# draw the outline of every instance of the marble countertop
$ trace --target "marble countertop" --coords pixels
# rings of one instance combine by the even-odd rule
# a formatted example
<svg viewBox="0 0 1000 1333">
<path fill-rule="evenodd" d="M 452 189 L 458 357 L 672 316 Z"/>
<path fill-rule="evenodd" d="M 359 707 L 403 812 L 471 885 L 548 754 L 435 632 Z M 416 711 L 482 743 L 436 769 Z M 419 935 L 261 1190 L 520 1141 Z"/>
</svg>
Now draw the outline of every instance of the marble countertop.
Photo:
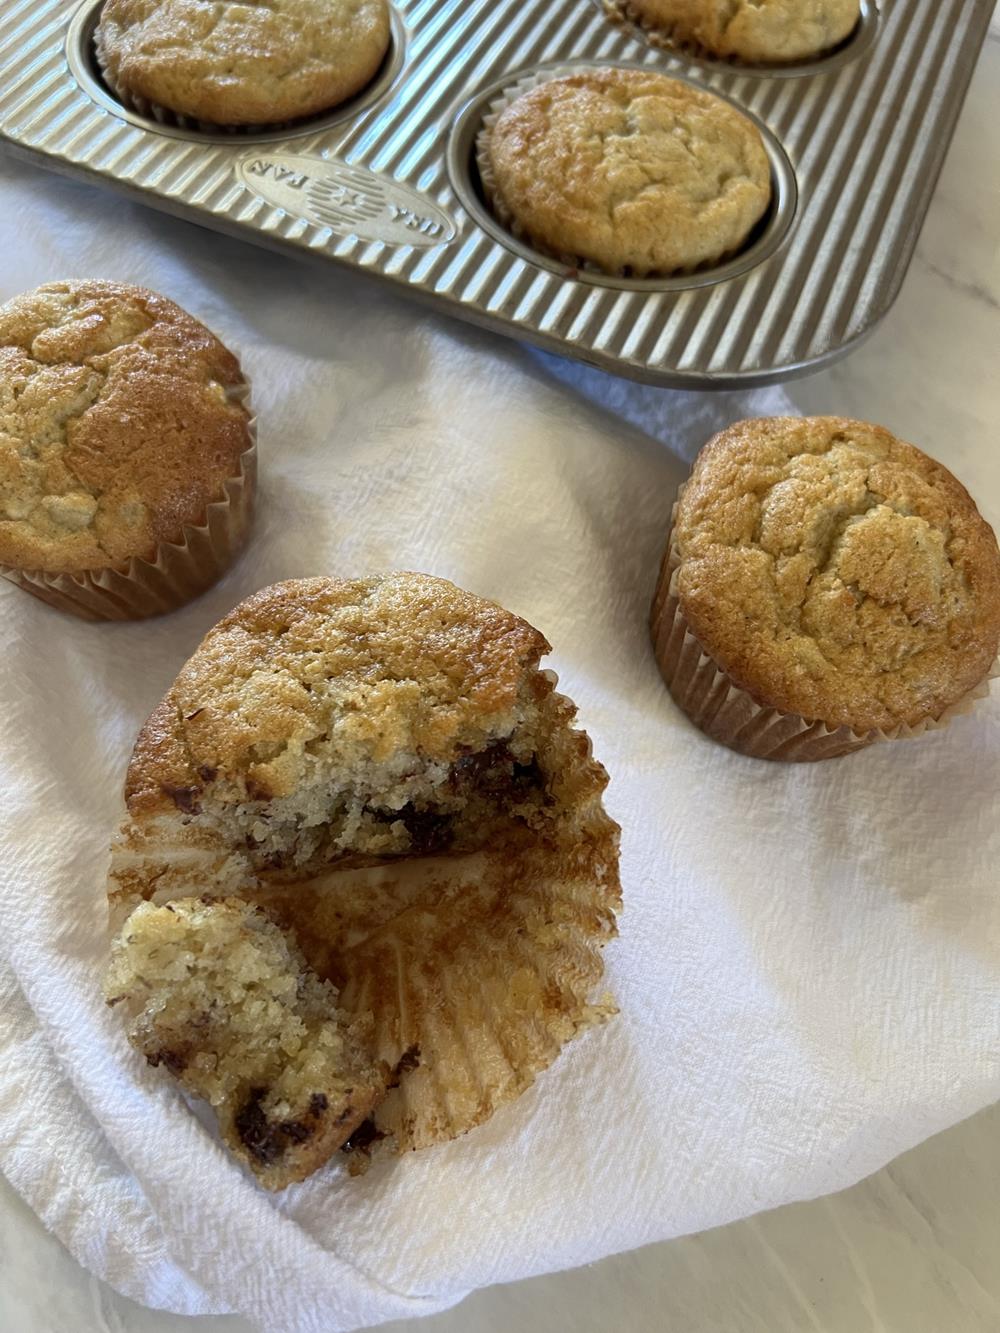
<svg viewBox="0 0 1000 1333">
<path fill-rule="evenodd" d="M 627 1326 L 631 1333 L 863 1333 L 994 1333 L 1000 1326 L 1000 1217 L 996 1209 L 995 1182 L 1000 1176 L 1000 1108 L 992 1108 L 903 1156 L 869 1179 L 836 1196 L 791 1206 L 705 1234 L 646 1248 L 584 1269 L 479 1292 L 445 1315 L 383 1326 L 398 1333 L 498 1333 L 517 1327 L 529 1333 L 589 1333 Z M 862 349 L 832 368 L 789 385 L 791 398 L 803 413 L 834 412 L 879 421 L 950 461 L 965 451 L 995 449 L 1000 435 L 1000 399 L 996 377 L 1000 332 L 1000 17 L 995 17 L 910 271 L 893 311 Z M 237 1317 L 192 1319 L 141 1309 L 83 1271 L 0 1178 L 0 1329 L 26 1333 L 251 1333 L 252 1325 Z"/>
</svg>

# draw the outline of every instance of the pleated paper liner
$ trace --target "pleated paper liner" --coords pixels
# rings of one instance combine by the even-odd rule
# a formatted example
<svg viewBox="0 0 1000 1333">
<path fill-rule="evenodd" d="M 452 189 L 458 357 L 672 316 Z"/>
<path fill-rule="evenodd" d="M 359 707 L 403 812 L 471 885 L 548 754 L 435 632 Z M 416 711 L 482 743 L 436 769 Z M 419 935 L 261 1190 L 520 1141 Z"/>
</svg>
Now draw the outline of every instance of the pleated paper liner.
<svg viewBox="0 0 1000 1333">
<path fill-rule="evenodd" d="M 954 717 L 967 713 L 989 693 L 989 681 L 1000 673 L 997 663 L 984 680 L 937 717 L 914 725 L 857 732 L 845 726 L 835 727 L 760 704 L 747 692 L 736 685 L 703 649 L 687 623 L 677 595 L 677 574 L 681 560 L 674 541 L 674 524 L 683 484 L 671 513 L 671 531 L 651 612 L 651 629 L 654 651 L 660 670 L 674 700 L 700 730 L 719 743 L 751 757 L 780 761 L 809 762 L 846 755 L 878 742 L 913 738 L 946 726 Z"/>
<path fill-rule="evenodd" d="M 620 895 L 617 872 L 617 826 L 602 813 L 575 845 L 506 847 L 463 857 L 416 860 L 374 870 L 332 872 L 322 880 L 263 892 L 256 900 L 294 935 L 312 967 L 340 987 L 339 1006 L 352 1016 L 374 1015 L 375 1057 L 397 1071 L 396 1086 L 377 1107 L 371 1125 L 348 1146 L 366 1150 L 377 1140 L 400 1153 L 437 1145 L 471 1130 L 521 1094 L 575 1036 L 617 1012 L 609 997 L 594 995 L 603 974 L 602 947 L 613 934 Z"/>
<path fill-rule="evenodd" d="M 599 5 L 611 23 L 636 30 L 649 45 L 670 53 L 731 68 L 734 73 L 758 70 L 805 67 L 825 60 L 853 41 L 862 20 L 860 16 L 849 34 L 834 45 L 807 55 L 794 57 L 788 60 L 772 59 L 764 61 L 752 61 L 733 55 L 720 54 L 689 37 L 683 36 L 667 25 L 660 25 L 642 13 L 628 0 L 599 0 Z"/>
<path fill-rule="evenodd" d="M 665 279 L 712 270 L 734 258 L 746 248 L 760 224 L 760 220 L 739 245 L 699 264 L 662 270 L 623 269 L 610 271 L 581 256 L 555 250 L 540 241 L 517 220 L 503 199 L 490 159 L 489 151 L 490 137 L 496 122 L 505 109 L 519 97 L 534 88 L 562 77 L 571 71 L 556 72 L 536 70 L 525 75 L 497 94 L 483 114 L 482 126 L 475 140 L 475 160 L 484 199 L 497 222 L 515 239 L 573 271 L 605 278 L 632 278 Z M 772 198 L 762 217 L 774 206 L 773 183 Z M 663 72 L 650 69 L 647 73 Z M 699 90 L 711 94 L 710 89 Z"/>
<path fill-rule="evenodd" d="M 169 612 L 191 600 L 215 583 L 232 564 L 248 533 L 253 517 L 257 475 L 256 418 L 251 414 L 248 423 L 250 445 L 240 457 L 238 471 L 224 482 L 220 497 L 207 505 L 202 523 L 184 526 L 177 542 L 161 543 L 151 561 L 136 556 L 120 565 L 68 574 L 23 570 L 0 564 L 0 575 L 61 611 L 92 621 L 120 621 L 140 619 Z M 231 399 L 249 406 L 250 386 L 246 380 L 229 391 Z"/>
</svg>

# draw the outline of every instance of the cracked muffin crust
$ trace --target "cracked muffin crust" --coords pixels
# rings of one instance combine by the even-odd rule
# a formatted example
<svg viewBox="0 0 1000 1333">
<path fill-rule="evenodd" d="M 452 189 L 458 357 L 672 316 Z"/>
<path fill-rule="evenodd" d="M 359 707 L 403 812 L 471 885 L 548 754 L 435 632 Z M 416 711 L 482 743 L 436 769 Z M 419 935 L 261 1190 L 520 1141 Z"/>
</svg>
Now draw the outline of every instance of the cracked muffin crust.
<svg viewBox="0 0 1000 1333">
<path fill-rule="evenodd" d="M 96 37 L 97 52 L 108 83 L 119 95 L 138 97 L 174 113 L 219 125 L 248 126 L 288 121 L 333 108 L 364 88 L 376 74 L 388 49 L 390 33 L 388 0 L 280 0 L 234 5 L 197 0 L 105 0 Z"/>
<path fill-rule="evenodd" d="M 478 150 L 483 187 L 499 220 L 542 250 L 571 262 L 586 261 L 609 273 L 641 276 L 689 271 L 720 260 L 740 249 L 768 208 L 771 197 L 770 166 L 760 135 L 753 123 L 720 98 L 658 73 L 633 69 L 605 68 L 585 71 L 544 82 L 515 98 L 481 134 Z"/>
<path fill-rule="evenodd" d="M 13 570 L 65 576 L 127 569 L 133 557 L 152 563 L 163 544 L 181 542 L 185 527 L 205 523 L 207 505 L 226 499 L 226 484 L 241 473 L 241 461 L 254 446 L 249 414 L 242 401 L 248 390 L 236 358 L 200 323 L 166 298 L 141 288 L 103 281 L 67 281 L 48 284 L 0 306 L 0 562 Z M 183 601 L 216 578 L 235 553 L 245 524 L 238 524 L 225 548 L 214 551 L 202 584 L 187 571 Z"/>
<path fill-rule="evenodd" d="M 114 923 L 122 929 L 114 958 L 132 960 L 138 926 L 179 931 L 179 924 L 144 913 L 196 899 L 256 907 L 295 944 L 300 995 L 332 981 L 351 1030 L 372 1026 L 368 1065 L 391 1072 L 355 1145 L 390 1137 L 400 1152 L 444 1141 L 471 1128 L 521 1092 L 573 1036 L 614 1012 L 610 1001 L 592 998 L 620 900 L 617 827 L 602 809 L 607 776 L 573 722 L 575 711 L 537 664 L 549 646 L 537 630 L 502 608 L 431 576 L 403 573 L 356 580 L 305 579 L 266 588 L 237 607 L 207 635 L 138 736 L 126 782 L 127 818 L 113 847 L 109 892 Z M 214 1025 L 243 1039 L 224 953 L 216 953 Z M 186 1004 L 187 972 L 182 968 L 152 975 L 154 1011 L 175 1013 Z M 185 918 L 185 958 L 198 954 L 197 936 L 217 930 L 203 906 Z M 149 1044 L 145 1018 L 132 1039 L 144 1051 L 188 1049 L 181 1034 Z M 286 1143 L 262 1129 L 254 1112 L 255 1135 L 274 1147 Z M 275 1080 L 252 1075 L 247 1088 L 270 1088 Z M 271 1099 L 262 1094 L 258 1105 L 272 1125 Z M 112 993 L 139 992 L 117 979 Z M 186 1044 L 201 1050 L 197 1024 Z"/>
<path fill-rule="evenodd" d="M 754 63 L 781 63 L 808 59 L 833 49 L 848 38 L 860 18 L 860 0 L 613 0 L 613 7 L 641 25 L 679 45 L 693 45 L 712 55 Z"/>
<path fill-rule="evenodd" d="M 672 534 L 653 616 L 654 637 L 674 694 L 684 697 L 689 682 L 676 680 L 670 643 L 675 609 L 689 632 L 723 675 L 759 706 L 862 735 L 912 728 L 941 717 L 987 679 L 1000 643 L 1000 555 L 994 534 L 963 487 L 944 467 L 877 425 L 833 417 L 760 419 L 736 423 L 704 446 L 676 505 Z"/>
</svg>

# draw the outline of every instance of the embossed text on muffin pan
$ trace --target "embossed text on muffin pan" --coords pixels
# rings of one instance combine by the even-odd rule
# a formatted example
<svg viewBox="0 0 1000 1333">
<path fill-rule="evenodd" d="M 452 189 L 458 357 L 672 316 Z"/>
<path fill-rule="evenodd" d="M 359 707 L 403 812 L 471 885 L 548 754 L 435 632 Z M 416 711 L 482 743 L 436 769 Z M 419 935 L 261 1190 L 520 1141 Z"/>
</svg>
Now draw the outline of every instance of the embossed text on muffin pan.
<svg viewBox="0 0 1000 1333">
<path fill-rule="evenodd" d="M 934 4 L 863 0 L 860 25 L 839 50 L 796 65 L 743 67 L 654 45 L 635 27 L 611 22 L 594 0 L 396 0 L 391 51 L 377 77 L 358 97 L 324 115 L 280 128 L 225 132 L 159 122 L 124 108 L 102 82 L 92 54 L 99 0 L 8 0 L 0 14 L 0 143 L 40 164 L 121 189 L 151 205 L 288 254 L 361 270 L 482 325 L 642 380 L 689 387 L 722 387 L 783 379 L 841 355 L 871 331 L 899 291 L 990 18 L 993 0 L 935 0 Z M 771 163 L 775 203 L 742 252 L 709 269 L 668 279 L 618 279 L 570 267 L 517 242 L 492 216 L 478 193 L 471 148 L 489 90 L 505 86 L 524 71 L 580 64 L 635 64 L 687 80 L 726 97 L 761 126 Z"/>
</svg>

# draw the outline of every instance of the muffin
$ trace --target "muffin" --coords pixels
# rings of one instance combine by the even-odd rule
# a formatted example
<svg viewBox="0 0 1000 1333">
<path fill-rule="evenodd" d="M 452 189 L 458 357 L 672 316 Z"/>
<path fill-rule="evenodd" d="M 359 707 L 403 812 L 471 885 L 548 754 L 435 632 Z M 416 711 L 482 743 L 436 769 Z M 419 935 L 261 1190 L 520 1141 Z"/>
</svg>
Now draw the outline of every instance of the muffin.
<svg viewBox="0 0 1000 1333">
<path fill-rule="evenodd" d="M 252 420 L 246 404 L 249 389 L 235 357 L 200 323 L 166 298 L 136 286 L 92 280 L 49 283 L 0 307 L 0 573 L 51 604 L 89 619 L 134 619 L 173 609 L 214 583 L 231 563 L 247 532 L 252 513 L 256 456 Z"/>
<path fill-rule="evenodd" d="M 769 161 L 756 125 L 721 98 L 656 72 L 627 68 L 593 68 L 543 82 L 522 93 L 486 122 L 477 147 L 483 189 L 498 221 L 545 253 L 615 275 L 664 275 L 690 271 L 719 261 L 739 250 L 768 209 L 772 192 Z"/>
<path fill-rule="evenodd" d="M 335 986 L 341 1028 L 371 1032 L 364 1067 L 384 1072 L 383 1094 L 359 1134 L 345 1116 L 342 1138 L 352 1150 L 390 1139 L 398 1151 L 429 1146 L 469 1130 L 524 1090 L 570 1038 L 614 1011 L 610 999 L 592 995 L 602 973 L 601 947 L 614 931 L 618 903 L 617 827 L 603 811 L 604 770 L 591 756 L 588 738 L 572 726 L 575 711 L 537 664 L 549 646 L 536 629 L 501 608 L 427 575 L 395 574 L 347 582 L 319 578 L 274 585 L 244 602 L 210 632 L 139 734 L 126 780 L 127 818 L 113 849 L 110 894 L 122 954 L 147 909 L 199 899 L 255 909 L 290 941 L 282 974 L 299 967 L 299 994 Z M 241 1042 L 241 1019 L 228 1017 L 234 985 L 222 955 L 211 985 L 216 1019 Z M 147 999 L 151 1013 L 176 1012 L 170 971 Z M 132 1008 L 133 1040 L 149 1057 L 148 1019 Z M 185 921 L 192 935 L 213 928 L 197 913 Z M 345 1086 L 371 1090 L 373 1080 L 344 1075 Z M 270 1070 L 252 1086 L 267 1088 L 285 1072 Z M 185 1047 L 184 1035 L 171 1033 L 167 1048 Z M 266 1166 L 271 1179 L 284 1168 L 277 1159 Z M 265 1092 L 260 1103 L 266 1115 L 274 1097 Z M 301 1097 L 289 1114 L 300 1119 Z"/>
<path fill-rule="evenodd" d="M 860 0 L 738 0 L 735 4 L 730 0 L 610 0 L 612 9 L 675 45 L 698 48 L 710 55 L 751 63 L 783 63 L 812 59 L 843 43 L 855 28 L 860 16 Z"/>
<path fill-rule="evenodd" d="M 388 0 L 272 0 L 267 5 L 211 6 L 196 0 L 105 0 L 95 38 L 97 56 L 108 85 L 123 101 L 145 114 L 162 112 L 228 127 L 281 123 L 332 109 L 369 84 L 383 62 L 391 39 Z"/>
<path fill-rule="evenodd" d="M 652 634 L 658 664 L 674 699 L 705 733 L 734 749 L 763 759 L 812 760 L 845 754 L 879 740 L 910 736 L 942 723 L 985 693 L 1000 642 L 1000 555 L 994 535 L 963 487 L 943 466 L 880 427 L 842 417 L 758 419 L 736 423 L 706 444 L 678 498 L 652 612 Z"/>
</svg>

